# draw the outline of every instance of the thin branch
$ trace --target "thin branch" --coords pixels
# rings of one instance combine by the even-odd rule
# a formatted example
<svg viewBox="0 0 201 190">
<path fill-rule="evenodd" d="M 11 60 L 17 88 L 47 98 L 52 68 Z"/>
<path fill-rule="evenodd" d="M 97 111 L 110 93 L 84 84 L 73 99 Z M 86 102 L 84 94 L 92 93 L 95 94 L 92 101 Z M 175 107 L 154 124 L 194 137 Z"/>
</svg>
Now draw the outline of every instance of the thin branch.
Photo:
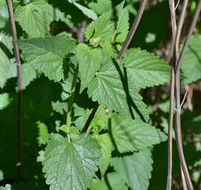
<svg viewBox="0 0 201 190">
<path fill-rule="evenodd" d="M 174 110 L 174 103 L 175 85 L 175 70 L 173 58 L 171 63 L 172 67 L 171 73 L 170 90 L 171 88 L 170 97 L 170 105 L 169 114 L 168 133 L 168 170 L 167 183 L 166 190 L 171 190 L 172 184 L 172 134 L 173 128 Z M 169 4 L 171 15 L 172 34 L 172 39 L 170 51 L 169 61 L 171 61 L 172 55 L 173 57 L 175 43 L 176 39 L 176 22 L 175 5 L 174 0 L 169 0 Z"/>
<path fill-rule="evenodd" d="M 147 4 L 147 0 L 142 0 L 139 11 L 138 10 L 138 14 L 128 35 L 126 40 L 119 53 L 117 59 L 122 59 L 123 56 L 131 41 L 135 33 L 142 16 L 146 5 Z M 87 131 L 90 124 L 93 119 L 94 116 L 99 106 L 99 105 L 97 102 L 91 113 L 89 117 L 84 126 L 83 130 L 81 132 L 81 134 L 87 133 L 85 132 Z"/>
<path fill-rule="evenodd" d="M 81 132 L 81 134 L 83 134 L 87 132 L 89 125 L 90 127 L 91 121 L 92 121 L 97 110 L 99 106 L 99 105 L 100 104 L 96 103 L 92 111 L 85 124 Z"/>
<path fill-rule="evenodd" d="M 117 59 L 121 59 L 122 58 L 125 51 L 128 47 L 136 31 L 140 21 L 144 12 L 147 2 L 147 0 L 142 0 L 141 3 L 138 13 L 135 20 L 129 33 L 125 42 L 124 43 L 123 47 L 122 47 L 118 56 Z"/>
<path fill-rule="evenodd" d="M 181 110 L 180 97 L 180 70 L 183 59 L 187 48 L 192 34 L 198 19 L 201 9 L 201 1 L 199 0 L 198 7 L 197 5 L 196 11 L 194 16 L 193 21 L 191 25 L 185 42 L 180 56 L 177 64 L 176 73 L 176 110 L 177 108 L 176 117 L 176 139 L 178 151 L 179 152 L 180 162 L 183 170 L 187 185 L 189 190 L 193 190 L 193 188 L 188 170 L 185 160 L 183 151 L 182 147 L 182 143 L 181 138 L 182 140 L 181 131 L 181 119 L 180 114 Z"/>
<path fill-rule="evenodd" d="M 7 0 L 8 9 L 10 20 L 12 33 L 14 49 L 16 61 L 17 67 L 18 88 L 18 120 L 17 124 L 18 132 L 18 137 L 17 154 L 17 165 L 16 163 L 17 169 L 17 179 L 18 183 L 20 181 L 21 169 L 21 143 L 22 139 L 21 134 L 21 121 L 22 103 L 22 80 L 21 67 L 21 63 L 20 59 L 19 50 L 18 46 L 16 42 L 17 38 L 17 34 L 15 22 L 14 17 L 12 2 L 11 0 Z"/>
</svg>

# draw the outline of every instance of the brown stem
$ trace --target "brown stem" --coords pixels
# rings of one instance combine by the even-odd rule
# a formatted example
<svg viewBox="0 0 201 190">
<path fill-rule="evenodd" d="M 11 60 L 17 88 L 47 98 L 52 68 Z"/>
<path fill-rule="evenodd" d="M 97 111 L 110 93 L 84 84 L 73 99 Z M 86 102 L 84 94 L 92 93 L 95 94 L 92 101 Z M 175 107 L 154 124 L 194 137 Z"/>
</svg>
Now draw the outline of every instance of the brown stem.
<svg viewBox="0 0 201 190">
<path fill-rule="evenodd" d="M 176 107 L 177 111 L 176 116 L 176 139 L 178 151 L 179 153 L 180 161 L 186 182 L 189 190 L 193 190 L 193 188 L 188 170 L 185 160 L 182 145 L 181 126 L 181 119 L 180 114 L 181 114 L 180 95 L 180 70 L 183 59 L 187 48 L 192 34 L 198 19 L 201 9 L 201 1 L 199 1 L 193 20 L 193 21 L 191 25 L 185 42 L 180 56 L 177 64 L 176 73 Z"/>
<path fill-rule="evenodd" d="M 89 125 L 90 127 L 91 121 L 92 121 L 97 110 L 99 106 L 99 105 L 100 104 L 96 103 L 92 111 L 85 124 L 81 132 L 81 134 L 83 134 L 87 132 Z"/>
<path fill-rule="evenodd" d="M 21 63 L 20 59 L 19 50 L 18 46 L 16 42 L 17 38 L 17 34 L 15 22 L 14 17 L 12 2 L 11 0 L 7 0 L 8 9 L 11 25 L 12 34 L 13 40 L 14 49 L 17 66 L 17 70 L 18 86 L 18 120 L 17 124 L 18 132 L 18 137 L 17 154 L 17 165 L 16 163 L 17 169 L 17 180 L 19 183 L 21 172 L 21 139 L 22 141 L 21 132 L 21 121 L 22 103 L 22 78 L 21 67 Z"/>
<path fill-rule="evenodd" d="M 125 42 L 124 43 L 123 47 L 122 47 L 118 56 L 117 59 L 121 59 L 122 58 L 124 53 L 128 47 L 135 33 L 140 21 L 145 9 L 147 2 L 147 0 L 142 0 L 141 3 L 138 13 L 135 20 L 129 33 Z"/>
<path fill-rule="evenodd" d="M 170 105 L 169 114 L 168 133 L 168 170 L 167 183 L 166 190 L 171 190 L 172 184 L 172 134 L 173 128 L 174 110 L 174 103 L 175 85 L 175 71 L 174 62 L 173 58 L 171 63 L 172 68 L 171 73 L 170 92 Z M 174 0 L 169 0 L 169 4 L 171 15 L 172 34 L 172 39 L 170 51 L 169 60 L 167 61 L 171 61 L 171 57 L 172 59 L 174 53 L 174 49 L 176 38 L 176 28 L 177 30 L 176 22 L 175 5 Z"/>
</svg>

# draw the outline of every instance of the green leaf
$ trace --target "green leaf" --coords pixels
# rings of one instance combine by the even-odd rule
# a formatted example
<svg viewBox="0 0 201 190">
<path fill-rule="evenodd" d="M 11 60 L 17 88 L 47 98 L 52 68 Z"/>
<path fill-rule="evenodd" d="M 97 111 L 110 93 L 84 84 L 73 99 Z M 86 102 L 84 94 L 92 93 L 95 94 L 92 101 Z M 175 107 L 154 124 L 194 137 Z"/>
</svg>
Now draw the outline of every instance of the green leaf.
<svg viewBox="0 0 201 190">
<path fill-rule="evenodd" d="M 8 10 L 7 5 L 5 0 L 0 0 L 0 29 L 1 29 L 5 26 L 6 22 L 9 18 Z"/>
<path fill-rule="evenodd" d="M 121 153 L 132 151 L 141 150 L 145 148 L 150 147 L 154 145 L 167 140 L 167 136 L 158 129 L 143 122 L 124 118 L 119 115 L 115 114 L 112 118 L 112 135 L 119 151 Z"/>
<path fill-rule="evenodd" d="M 151 178 L 152 164 L 153 162 L 151 157 L 151 153 L 149 149 L 145 149 L 141 151 L 130 156 L 119 157 L 115 158 L 112 159 L 111 164 L 114 168 L 119 174 L 127 183 L 130 188 L 137 190 L 147 190 L 149 185 L 149 179 Z"/>
<path fill-rule="evenodd" d="M 35 69 L 33 68 L 31 64 L 22 64 L 22 80 L 23 78 L 22 83 L 22 88 L 24 89 L 37 77 Z"/>
<path fill-rule="evenodd" d="M 9 94 L 7 93 L 2 93 L 4 94 L 0 94 L 0 110 L 2 110 L 8 106 L 10 104 L 11 100 L 9 97 Z"/>
<path fill-rule="evenodd" d="M 8 50 L 9 50 L 12 55 L 13 52 L 13 41 L 12 36 L 7 35 L 3 32 L 0 32 L 0 42 L 5 45 Z"/>
<path fill-rule="evenodd" d="M 106 113 L 105 109 L 101 106 L 99 106 L 89 127 L 90 131 L 91 131 L 97 134 L 103 130 L 106 125 L 107 116 Z M 91 110 L 87 109 L 85 115 L 84 119 L 84 123 L 86 122 L 92 111 L 92 108 Z"/>
<path fill-rule="evenodd" d="M 125 41 L 129 31 L 129 16 L 128 9 L 126 8 L 122 8 L 124 3 L 123 1 L 117 8 L 118 14 L 118 18 L 117 27 L 115 33 L 116 33 L 116 37 L 115 41 L 118 42 L 123 43 Z M 122 3 L 122 7 L 121 5 Z"/>
<path fill-rule="evenodd" d="M 85 36 L 88 41 L 90 38 L 90 43 L 95 47 L 97 47 L 100 43 L 100 45 L 105 43 L 106 41 L 111 42 L 112 40 L 112 36 L 114 35 L 115 29 L 114 23 L 110 21 L 110 20 L 112 16 L 111 11 L 109 11 L 101 16 L 90 24 L 87 28 L 85 32 Z M 92 37 L 93 35 L 93 39 Z"/>
<path fill-rule="evenodd" d="M 50 30 L 50 29 L 49 25 L 53 18 L 53 14 L 51 6 L 44 0 L 34 0 L 24 5 L 18 5 L 15 11 L 15 17 L 16 21 L 18 21 L 24 31 L 32 37 L 43 37 L 48 35 Z"/>
<path fill-rule="evenodd" d="M 128 117 L 132 118 L 133 116 L 138 119 L 142 119 L 148 121 L 149 118 L 148 113 L 146 109 L 146 105 L 143 103 L 142 98 L 138 92 L 139 90 L 135 88 L 133 84 L 128 81 L 122 81 L 120 75 L 122 74 L 118 73 L 123 71 L 118 71 L 114 64 L 111 60 L 106 60 L 106 63 L 100 68 L 99 72 L 96 73 L 96 77 L 95 78 L 90 84 L 88 89 L 88 93 L 90 97 L 92 97 L 93 101 L 97 101 L 103 106 L 110 109 L 110 110 L 114 110 L 118 112 L 126 117 Z M 128 82 L 128 90 L 127 87 L 126 82 Z M 123 68 L 119 66 L 120 70 L 121 69 Z"/>
<path fill-rule="evenodd" d="M 111 8 L 112 10 L 112 1 L 110 0 L 97 0 L 97 2 L 90 2 L 88 6 L 92 9 L 99 14 L 102 14 L 110 10 Z"/>
<path fill-rule="evenodd" d="M 125 183 L 126 183 L 117 172 L 113 172 L 108 174 L 107 175 L 106 177 L 101 179 L 102 180 L 93 179 L 93 180 L 90 186 L 90 190 L 128 190 L 128 188 Z M 107 183 L 106 181 L 105 179 L 107 179 Z M 109 188 L 108 186 L 109 183 Z"/>
<path fill-rule="evenodd" d="M 64 78 L 63 69 L 63 59 L 75 46 L 75 42 L 76 41 L 71 38 L 64 35 L 58 35 L 60 36 L 42 38 L 27 40 L 21 40 L 17 41 L 18 44 L 25 58 L 25 61 L 31 64 L 38 72 L 42 73 L 46 76 L 51 80 L 54 80 L 55 82 L 59 81 Z"/>
<path fill-rule="evenodd" d="M 56 190 L 60 189 L 65 190 L 86 190 L 97 170 L 98 161 L 101 155 L 98 144 L 97 144 L 96 140 L 86 135 L 81 135 L 76 139 L 70 142 L 65 138 L 58 134 L 52 134 L 51 138 L 45 150 L 45 159 L 43 163 L 43 170 L 46 174 L 46 183 L 50 185 L 50 190 Z"/>
<path fill-rule="evenodd" d="M 171 70 L 169 65 L 165 62 L 159 59 L 159 57 L 158 57 L 153 54 L 139 48 L 133 48 L 125 51 L 124 57 L 121 61 L 128 70 L 128 74 L 132 81 L 135 81 L 135 83 L 138 87 L 139 88 L 143 88 L 150 87 L 162 84 L 169 81 L 170 80 L 170 76 Z"/>
<path fill-rule="evenodd" d="M 5 187 L 1 186 L 0 189 L 1 190 L 11 190 L 11 185 L 10 184 L 6 184 Z"/>
<path fill-rule="evenodd" d="M 10 65 L 11 65 L 9 60 L 5 53 L 4 53 L 2 49 L 0 49 L 0 87 L 3 88 L 6 82 L 9 77 L 9 75 Z"/>
<path fill-rule="evenodd" d="M 79 65 L 79 71 L 81 78 L 81 92 L 84 88 L 88 87 L 89 83 L 92 81 L 102 62 L 103 57 L 101 51 L 98 49 L 91 49 L 86 45 L 82 43 L 80 43 L 76 48 L 76 54 L 78 59 Z"/>
<path fill-rule="evenodd" d="M 109 135 L 110 134 L 102 134 L 97 137 L 97 139 L 101 147 L 102 153 L 102 155 L 100 159 L 100 163 L 99 167 L 101 172 L 101 176 L 103 177 L 110 163 L 111 155 L 111 154 L 114 149 L 114 147 Z"/>
<path fill-rule="evenodd" d="M 39 121 L 37 123 L 37 127 L 39 131 L 37 139 L 39 146 L 44 145 L 46 145 L 50 137 L 50 134 L 48 133 L 48 129 L 46 125 L 43 123 Z"/>
<path fill-rule="evenodd" d="M 184 78 L 184 83 L 187 84 L 197 81 L 199 79 L 201 79 L 201 45 L 200 47 L 201 41 L 201 36 L 200 34 L 196 34 L 192 36 L 190 40 L 189 45 L 187 49 L 183 60 L 182 67 L 182 71 L 184 75 L 187 78 Z"/>
<path fill-rule="evenodd" d="M 67 106 L 68 108 L 67 102 L 61 102 L 57 100 L 56 102 L 51 102 L 52 108 L 53 110 L 61 114 L 62 115 L 66 112 L 67 114 Z"/>
</svg>

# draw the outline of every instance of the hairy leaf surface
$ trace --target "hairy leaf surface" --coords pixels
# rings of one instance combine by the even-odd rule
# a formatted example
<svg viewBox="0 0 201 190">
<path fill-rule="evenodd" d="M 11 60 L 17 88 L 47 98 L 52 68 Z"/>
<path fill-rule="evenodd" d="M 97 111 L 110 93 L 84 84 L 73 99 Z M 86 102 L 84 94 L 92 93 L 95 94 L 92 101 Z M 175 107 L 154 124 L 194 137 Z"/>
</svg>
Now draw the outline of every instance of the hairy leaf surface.
<svg viewBox="0 0 201 190">
<path fill-rule="evenodd" d="M 26 31 L 31 37 L 43 37 L 49 34 L 50 29 L 49 25 L 53 18 L 53 14 L 51 6 L 44 0 L 34 0 L 22 6 L 19 4 L 15 11 L 15 18 L 19 23 L 22 27 L 22 29 Z"/>
<path fill-rule="evenodd" d="M 150 147 L 154 145 L 164 141 L 167 140 L 167 136 L 158 129 L 143 122 L 124 118 L 118 115 L 114 115 L 112 119 L 112 134 L 115 142 L 118 149 L 121 153 L 132 151 L 141 150 L 147 147 Z"/>
<path fill-rule="evenodd" d="M 98 161 L 101 155 L 98 144 L 95 139 L 91 138 L 90 136 L 82 135 L 75 139 L 71 142 L 68 142 L 67 138 L 65 138 L 58 134 L 52 134 L 50 141 L 49 141 L 45 151 L 45 157 L 43 170 L 46 174 L 46 183 L 50 185 L 50 190 L 56 190 L 60 189 L 65 190 L 86 190 L 90 183 L 94 175 L 97 170 Z"/>
<path fill-rule="evenodd" d="M 112 159 L 111 164 L 114 168 L 127 183 L 128 185 L 131 189 L 140 190 L 147 190 L 149 185 L 149 179 L 151 178 L 152 164 L 153 162 L 151 157 L 151 153 L 149 149 L 145 149 L 141 151 L 130 156 L 118 157 Z"/>
<path fill-rule="evenodd" d="M 103 57 L 101 51 L 98 49 L 91 49 L 86 45 L 82 43 L 76 47 L 76 54 L 78 59 L 79 65 L 79 71 L 81 78 L 81 91 L 89 85 L 89 84 L 93 79 L 96 73 L 100 67 Z"/>
<path fill-rule="evenodd" d="M 19 47 L 23 52 L 24 57 L 25 55 L 25 61 L 28 63 L 32 64 L 33 67 L 38 70 L 38 72 L 42 73 L 46 76 L 51 80 L 54 80 L 55 82 L 59 81 L 64 78 L 63 69 L 63 59 L 75 46 L 75 41 L 71 38 L 64 35 L 58 35 L 60 36 L 52 37 L 40 38 L 28 40 L 19 40 L 18 43 Z"/>
<path fill-rule="evenodd" d="M 170 75 L 171 71 L 170 67 L 167 63 L 163 61 L 153 54 L 139 48 L 134 48 L 127 50 L 124 55 L 124 57 L 121 62 L 124 63 L 125 68 L 129 68 L 128 70 L 128 74 L 130 74 L 131 80 L 135 81 L 137 86 L 140 88 L 144 88 L 159 85 L 169 81 L 170 79 Z"/>
<path fill-rule="evenodd" d="M 88 89 L 88 93 L 89 95 L 94 101 L 98 101 L 99 103 L 105 107 L 109 108 L 110 110 L 114 110 L 118 112 L 126 117 L 131 117 L 129 118 L 135 117 L 135 118 L 144 120 L 148 121 L 149 118 L 148 113 L 146 109 L 146 105 L 143 103 L 142 98 L 138 92 L 139 90 L 135 88 L 133 82 L 132 84 L 126 79 L 122 79 L 121 76 L 123 74 L 120 66 L 119 69 L 115 67 L 114 63 L 111 61 L 106 61 L 106 62 L 96 74 L 96 75 L 95 79 L 91 82 Z"/>
</svg>

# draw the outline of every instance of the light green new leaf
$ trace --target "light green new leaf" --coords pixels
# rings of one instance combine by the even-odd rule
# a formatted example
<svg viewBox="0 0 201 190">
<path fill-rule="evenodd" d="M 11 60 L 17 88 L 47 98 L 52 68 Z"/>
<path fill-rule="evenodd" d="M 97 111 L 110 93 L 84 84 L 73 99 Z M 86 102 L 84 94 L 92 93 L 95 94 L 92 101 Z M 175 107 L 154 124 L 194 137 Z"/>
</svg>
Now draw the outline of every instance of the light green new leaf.
<svg viewBox="0 0 201 190">
<path fill-rule="evenodd" d="M 9 94 L 7 93 L 3 93 L 1 94 L 0 95 L 0 110 L 2 110 L 7 107 L 10 103 L 11 102 L 11 98 L 9 98 Z"/>
<path fill-rule="evenodd" d="M 114 36 L 115 28 L 114 23 L 110 21 L 110 20 L 112 16 L 112 12 L 110 10 L 109 12 L 105 13 L 102 15 L 97 19 L 90 24 L 87 28 L 85 32 L 86 39 L 89 40 L 90 38 L 90 43 L 95 47 L 97 47 L 100 43 L 100 45 L 103 44 L 108 41 L 109 42 L 113 41 L 112 40 L 113 34 Z"/>
<path fill-rule="evenodd" d="M 103 57 L 102 52 L 98 49 L 91 49 L 86 45 L 82 43 L 80 43 L 76 48 L 76 55 L 78 59 L 79 65 L 79 71 L 81 78 L 81 92 L 84 88 L 88 87 L 89 83 L 92 81 L 102 62 Z"/>
<path fill-rule="evenodd" d="M 50 30 L 50 23 L 53 19 L 53 14 L 51 6 L 44 0 L 34 0 L 24 5 L 18 5 L 15 11 L 15 18 L 19 23 L 22 27 L 22 29 L 26 31 L 31 37 L 43 37 L 48 35 Z"/>
<path fill-rule="evenodd" d="M 1 186 L 0 185 L 0 190 L 11 190 L 11 185 L 10 184 L 6 184 L 5 187 Z"/>
<path fill-rule="evenodd" d="M 154 127 L 141 121 L 132 120 L 130 119 L 126 119 L 118 115 L 113 115 L 112 120 L 111 129 L 112 127 L 112 134 L 116 145 L 120 153 L 139 150 L 149 147 L 164 141 L 167 140 L 167 136 L 162 132 Z"/>
<path fill-rule="evenodd" d="M 90 2 L 88 6 L 92 9 L 99 14 L 102 14 L 112 9 L 112 1 L 110 0 L 97 0 L 96 4 L 95 2 Z"/>
<path fill-rule="evenodd" d="M 182 65 L 182 71 L 184 75 L 187 78 L 184 78 L 184 83 L 187 84 L 197 81 L 199 79 L 201 79 L 201 42 L 201 36 L 200 34 L 196 34 L 191 37 L 190 42 L 185 54 Z"/>
<path fill-rule="evenodd" d="M 128 70 L 128 74 L 132 81 L 135 81 L 137 86 L 140 88 L 144 88 L 159 85 L 169 81 L 170 79 L 171 68 L 170 67 L 167 63 L 163 61 L 158 57 L 153 54 L 139 48 L 134 48 L 127 50 L 124 55 L 124 57 L 121 61 Z"/>
<path fill-rule="evenodd" d="M 88 93 L 90 97 L 92 97 L 93 101 L 97 101 L 102 105 L 105 107 L 115 111 L 118 112 L 126 117 L 130 117 L 131 119 L 134 115 L 135 118 L 144 120 L 148 121 L 149 119 L 148 113 L 146 107 L 147 106 L 143 103 L 142 98 L 138 91 L 140 91 L 139 90 L 135 88 L 135 84 L 129 82 L 128 80 L 128 87 L 125 83 L 125 81 L 122 83 L 119 71 L 116 68 L 111 60 L 107 60 L 106 62 L 96 74 L 96 75 L 95 79 L 91 82 L 88 89 Z M 119 68 L 122 69 L 122 67 Z"/>
<path fill-rule="evenodd" d="M 149 185 L 149 179 L 151 178 L 152 164 L 153 162 L 151 157 L 151 153 L 149 149 L 145 149 L 141 151 L 130 156 L 126 156 L 112 159 L 111 164 L 114 168 L 127 183 L 128 185 L 131 189 L 140 190 L 147 190 Z"/>
<path fill-rule="evenodd" d="M 6 35 L 5 33 L 1 32 L 0 35 L 0 42 L 3 43 L 10 52 L 12 55 L 13 51 L 13 41 L 12 36 Z"/>
<path fill-rule="evenodd" d="M 102 155 L 100 159 L 100 163 L 99 167 L 101 172 L 101 176 L 103 177 L 110 163 L 111 155 L 111 154 L 114 149 L 114 147 L 109 135 L 110 134 L 102 134 L 97 137 L 97 139 L 101 147 L 102 153 Z"/>
<path fill-rule="evenodd" d="M 51 80 L 54 80 L 55 82 L 59 81 L 64 78 L 63 69 L 63 59 L 75 46 L 75 42 L 76 41 L 71 38 L 64 35 L 58 35 L 60 36 L 34 39 L 28 40 L 20 40 L 17 42 L 25 58 L 26 62 L 31 64 L 34 68 L 38 70 L 38 72 L 42 73 L 46 76 Z"/>
<path fill-rule="evenodd" d="M 46 183 L 50 185 L 50 190 L 56 190 L 60 189 L 65 190 L 86 190 L 90 183 L 95 173 L 98 169 L 97 167 L 101 153 L 99 149 L 100 148 L 95 139 L 90 137 L 91 136 L 82 135 L 70 142 L 65 138 L 58 134 L 52 134 L 51 138 L 45 150 L 45 159 L 43 163 L 43 170 L 46 174 Z"/>
<path fill-rule="evenodd" d="M 63 112 L 67 112 L 68 106 L 67 102 L 61 102 L 57 100 L 56 102 L 51 102 L 52 108 L 53 110 L 61 114 L 62 115 L 65 113 Z"/>
<path fill-rule="evenodd" d="M 44 145 L 46 145 L 50 137 L 50 134 L 48 133 L 48 129 L 46 125 L 43 123 L 39 121 L 38 120 L 37 125 L 38 130 L 39 130 L 37 139 L 39 146 Z"/>
</svg>

